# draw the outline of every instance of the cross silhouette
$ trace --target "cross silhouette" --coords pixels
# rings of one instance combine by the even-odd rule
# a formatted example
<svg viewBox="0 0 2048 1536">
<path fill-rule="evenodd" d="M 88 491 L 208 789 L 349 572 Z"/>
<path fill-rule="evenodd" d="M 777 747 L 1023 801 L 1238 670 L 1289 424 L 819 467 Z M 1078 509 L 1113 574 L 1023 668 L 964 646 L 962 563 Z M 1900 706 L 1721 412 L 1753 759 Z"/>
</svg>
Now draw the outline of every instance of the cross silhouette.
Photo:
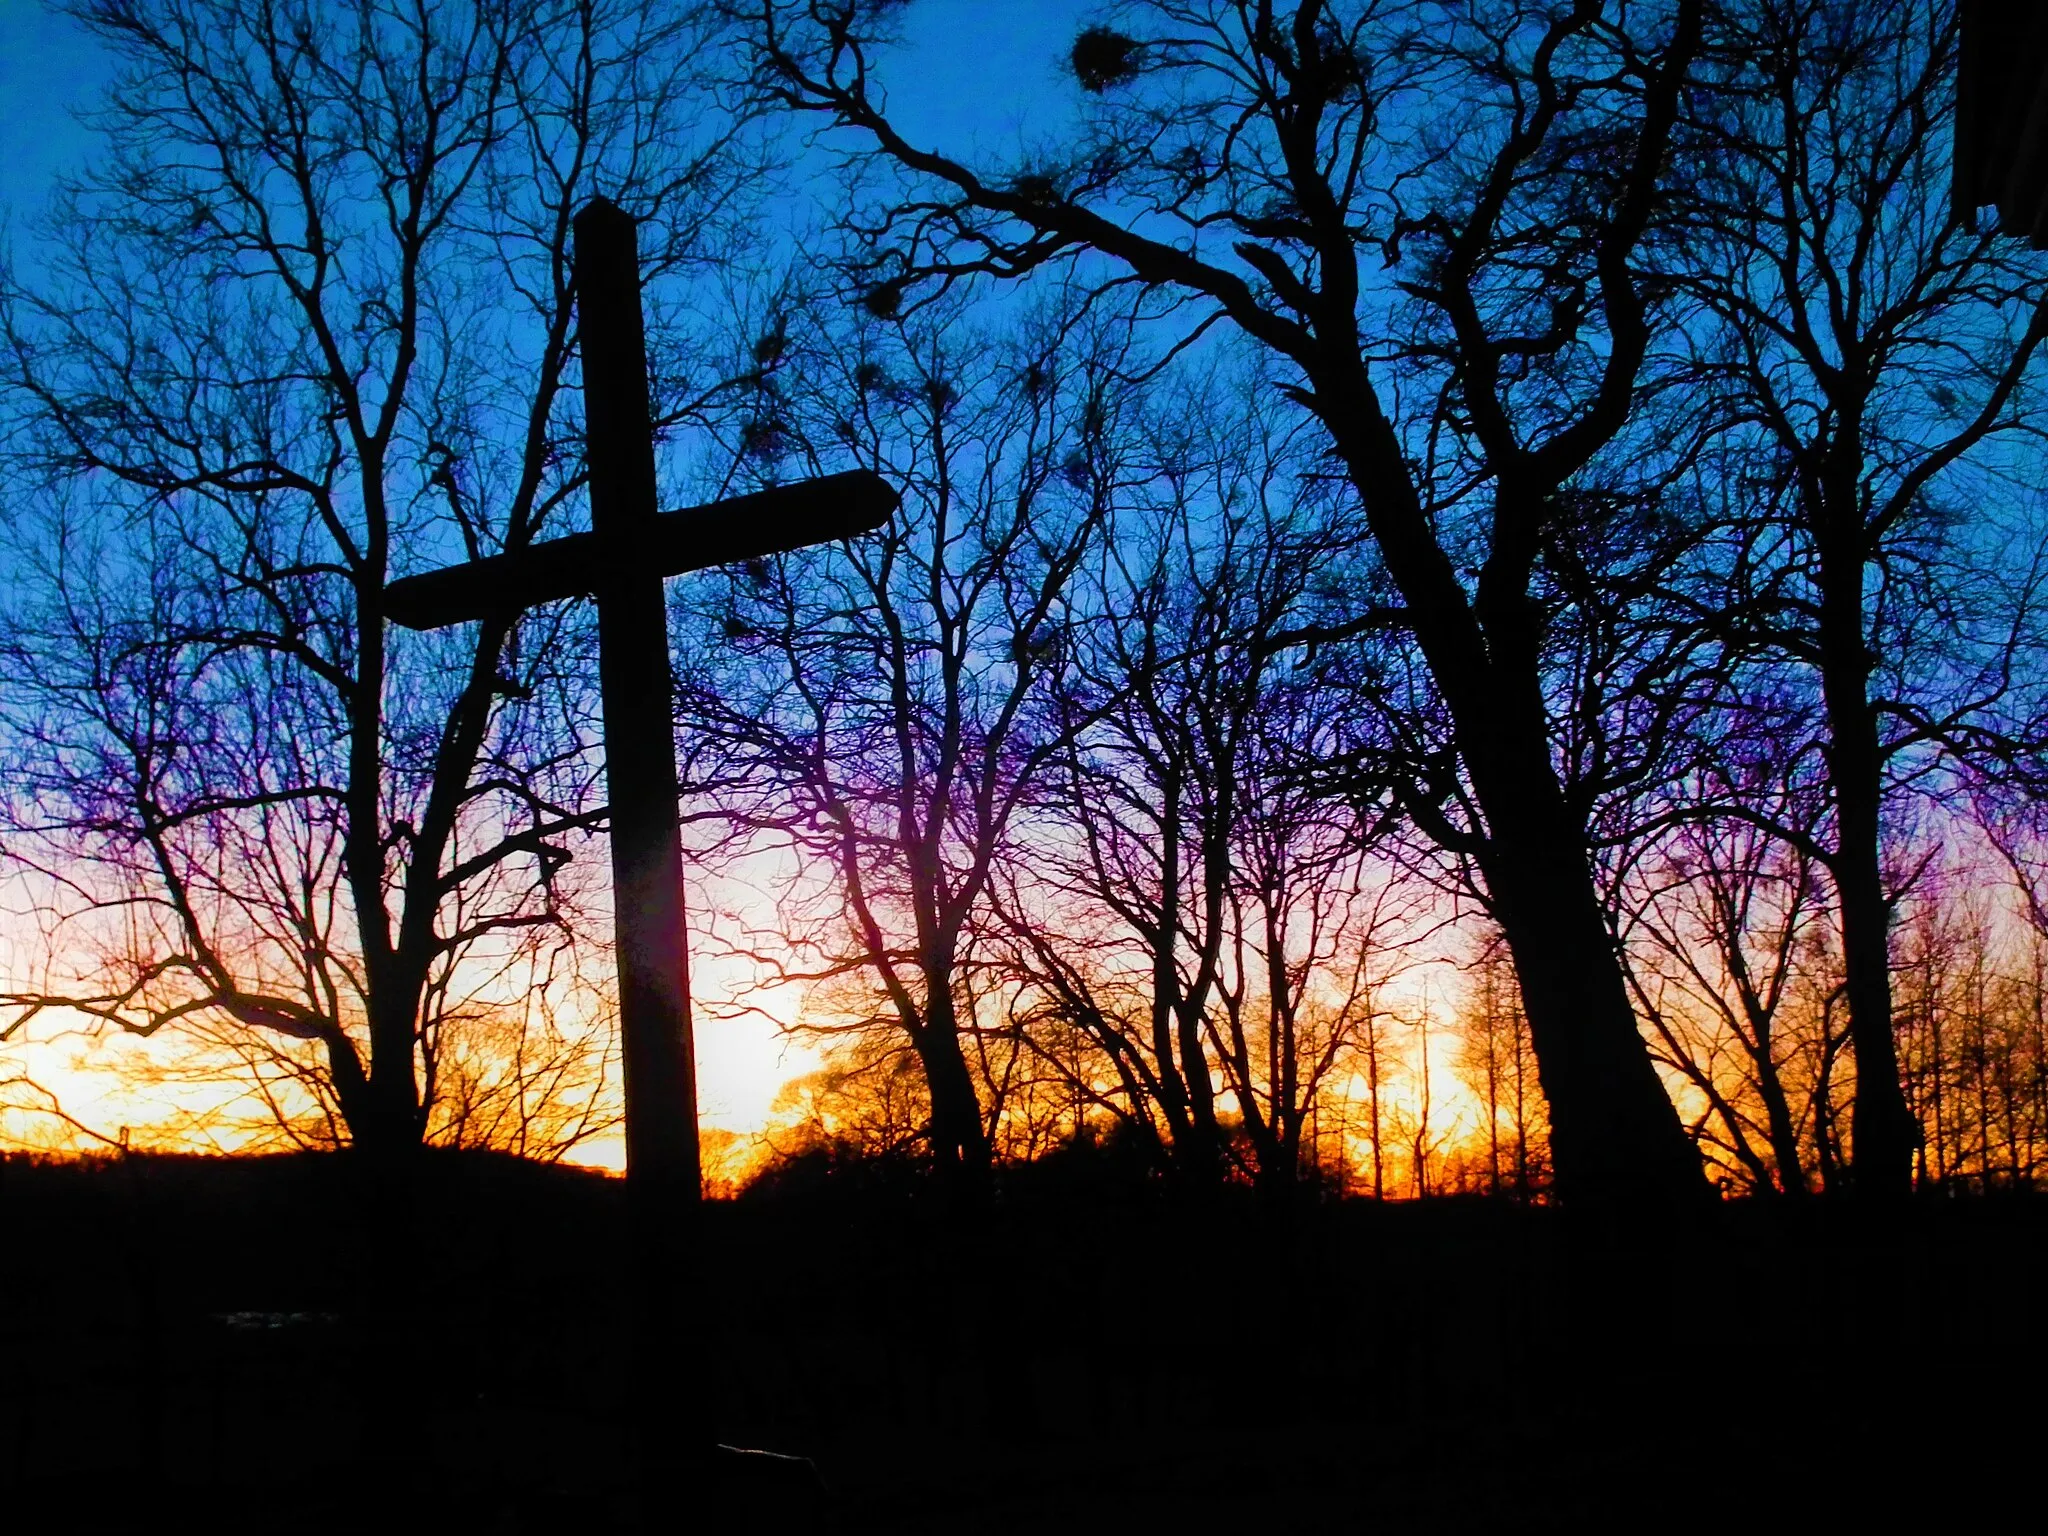
<svg viewBox="0 0 2048 1536">
<path fill-rule="evenodd" d="M 701 1455 L 710 1449 L 682 1370 L 687 1352 L 677 1314 L 686 1309 L 691 1263 L 679 1249 L 701 1179 L 664 586 L 665 577 L 855 536 L 885 524 L 900 498 L 877 473 L 856 470 L 671 513 L 657 512 L 653 440 L 635 227 L 631 216 L 601 197 L 575 215 L 573 261 L 585 397 L 592 530 L 400 580 L 386 590 L 386 612 L 395 623 L 420 630 L 522 611 L 537 603 L 586 594 L 596 598 L 603 729 L 610 811 L 628 1186 L 642 1286 L 638 1370 L 642 1383 L 643 1470 L 665 1450 Z"/>
</svg>

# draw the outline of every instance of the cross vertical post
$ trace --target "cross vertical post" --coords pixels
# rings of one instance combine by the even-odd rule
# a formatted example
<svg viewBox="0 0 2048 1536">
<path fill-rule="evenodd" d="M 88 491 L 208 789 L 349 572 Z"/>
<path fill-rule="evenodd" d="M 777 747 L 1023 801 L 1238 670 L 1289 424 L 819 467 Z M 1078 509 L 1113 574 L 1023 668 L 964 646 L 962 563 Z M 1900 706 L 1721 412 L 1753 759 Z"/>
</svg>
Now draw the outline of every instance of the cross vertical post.
<svg viewBox="0 0 2048 1536">
<path fill-rule="evenodd" d="M 674 1469 L 684 1469 L 691 1506 L 705 1513 L 716 1449 L 691 1342 L 701 1309 L 700 1168 L 664 578 L 857 537 L 887 525 L 900 497 L 876 471 L 849 470 L 674 511 L 657 512 L 652 424 L 634 220 L 607 200 L 596 199 L 575 217 L 573 263 L 583 371 L 592 528 L 406 577 L 385 589 L 385 613 L 397 625 L 416 630 L 517 615 L 538 604 L 591 595 L 598 612 L 599 674 L 609 799 L 624 1096 L 633 1331 L 627 1369 L 632 1446 L 643 1523 L 678 1503 Z"/>
<path fill-rule="evenodd" d="M 663 574 L 642 563 L 618 562 L 596 590 L 611 840 L 629 1180 L 695 1201 L 701 1185 L 672 711 L 672 685 Z M 634 220 L 615 205 L 600 198 L 574 217 L 578 322 L 582 351 L 592 526 L 599 537 L 627 549 L 643 543 L 657 516 L 654 452 Z"/>
<path fill-rule="evenodd" d="M 630 1374 L 631 1429 L 643 1523 L 677 1496 L 668 1472 L 674 1463 L 701 1474 L 713 1449 L 687 1340 L 697 1305 L 694 1242 L 701 1178 L 672 711 L 672 680 L 663 574 L 644 562 L 612 562 L 595 589 L 599 636 L 599 670 L 611 828 L 611 852 L 635 1323 Z M 592 531 L 621 551 L 645 544 L 657 516 L 655 466 L 635 221 L 618 206 L 599 198 L 574 217 L 574 275 L 583 371 Z"/>
</svg>

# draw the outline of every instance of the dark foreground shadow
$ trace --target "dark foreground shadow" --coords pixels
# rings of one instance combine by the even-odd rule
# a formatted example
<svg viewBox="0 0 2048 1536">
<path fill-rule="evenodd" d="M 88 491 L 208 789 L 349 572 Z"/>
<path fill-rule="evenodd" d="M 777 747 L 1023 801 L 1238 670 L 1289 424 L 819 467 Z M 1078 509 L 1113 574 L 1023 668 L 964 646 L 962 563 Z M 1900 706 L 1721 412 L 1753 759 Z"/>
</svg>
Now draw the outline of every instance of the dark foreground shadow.
<svg viewBox="0 0 2048 1536">
<path fill-rule="evenodd" d="M 418 1175 L 404 1370 L 377 1380 L 356 1297 L 360 1239 L 345 1178 L 331 1159 L 0 1169 L 7 1294 L 0 1320 L 0 1524 L 9 1530 L 959 1532 L 1681 1529 L 1928 1518 L 1950 1529 L 2030 1495 L 2048 1326 L 2037 1292 L 2048 1214 L 2041 1201 L 1934 1203 L 1901 1209 L 1721 1207 L 1682 1223 L 1600 1222 L 1479 1203 L 1272 1207 L 1230 1197 L 1186 1205 L 1149 1192 L 1049 1185 L 966 1210 L 897 1188 L 713 1207 L 707 1214 L 696 1385 L 728 1447 L 708 1471 L 677 1459 L 665 1507 L 635 1519 L 622 1412 L 629 1359 L 621 1192 L 616 1182 L 486 1159 L 434 1158 Z"/>
</svg>

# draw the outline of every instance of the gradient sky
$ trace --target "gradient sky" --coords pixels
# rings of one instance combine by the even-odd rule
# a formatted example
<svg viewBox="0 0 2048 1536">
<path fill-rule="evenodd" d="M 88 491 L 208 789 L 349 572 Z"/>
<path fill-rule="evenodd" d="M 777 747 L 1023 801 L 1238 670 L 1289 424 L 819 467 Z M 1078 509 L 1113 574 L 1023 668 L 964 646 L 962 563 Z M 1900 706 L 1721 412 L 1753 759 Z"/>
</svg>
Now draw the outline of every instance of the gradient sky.
<svg viewBox="0 0 2048 1536">
<path fill-rule="evenodd" d="M 1033 136 L 1055 131 L 1075 100 L 1062 65 L 1073 38 L 1097 0 L 913 0 L 900 17 L 904 43 L 881 63 L 892 113 L 915 143 L 1001 159 Z M 74 113 L 94 103 L 112 64 L 81 26 L 38 0 L 0 0 L 0 232 L 40 210 L 55 175 L 84 163 L 95 143 Z M 779 1083 L 816 1065 L 815 1054 L 781 1039 L 766 1019 L 709 1022 L 699 1032 L 706 1122 L 746 1130 L 763 1123 Z M 110 1131 L 120 1122 L 153 1120 L 152 1106 L 103 1076 L 75 1074 L 87 1061 L 115 1067 L 127 1053 L 174 1048 L 172 1043 L 115 1038 L 78 1057 L 80 1042 L 16 1048 L 42 1082 L 63 1092 L 67 1107 Z M 34 243 L 17 238 L 10 242 L 33 282 Z M 700 957 L 700 993 L 718 990 Z M 617 1149 L 591 1148 L 601 1162 Z"/>
</svg>

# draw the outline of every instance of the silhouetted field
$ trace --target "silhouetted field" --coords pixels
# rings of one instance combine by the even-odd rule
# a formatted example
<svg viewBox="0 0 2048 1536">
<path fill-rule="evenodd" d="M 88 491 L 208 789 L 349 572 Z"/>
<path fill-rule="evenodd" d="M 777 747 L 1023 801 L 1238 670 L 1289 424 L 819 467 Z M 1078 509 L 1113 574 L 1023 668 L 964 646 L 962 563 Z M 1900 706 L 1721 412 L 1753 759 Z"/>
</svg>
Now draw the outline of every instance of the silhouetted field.
<svg viewBox="0 0 2048 1536">
<path fill-rule="evenodd" d="M 1724 1206 L 1689 1226 L 1622 1233 L 1553 1212 L 1474 1203 L 1305 1205 L 1285 1213 L 1233 1196 L 1198 1204 L 1041 1174 L 964 1213 L 917 1189 L 820 1190 L 713 1206 L 707 1217 L 703 1382 L 725 1442 L 813 1456 L 832 1494 L 829 1526 L 764 1492 L 745 1516 L 702 1528 L 917 1532 L 1438 1530 L 1767 1528 L 1857 1514 L 1925 1515 L 1936 1528 L 2021 1493 L 2040 1457 L 2044 1343 L 2039 1264 L 2048 1211 L 2038 1202 L 1920 1204 L 1881 1221 L 1848 1207 Z M 411 1233 L 418 1257 L 409 1384 L 421 1508 L 382 1510 L 362 1482 L 358 1292 L 367 1241 L 347 1162 L 321 1158 L 0 1165 L 7 1301 L 0 1325 L 6 1529 L 400 1530 L 597 1531 L 622 1528 L 623 1189 L 615 1180 L 491 1159 L 439 1156 L 422 1164 Z M 679 1484 L 673 1530 L 690 1529 L 691 1490 Z"/>
</svg>

